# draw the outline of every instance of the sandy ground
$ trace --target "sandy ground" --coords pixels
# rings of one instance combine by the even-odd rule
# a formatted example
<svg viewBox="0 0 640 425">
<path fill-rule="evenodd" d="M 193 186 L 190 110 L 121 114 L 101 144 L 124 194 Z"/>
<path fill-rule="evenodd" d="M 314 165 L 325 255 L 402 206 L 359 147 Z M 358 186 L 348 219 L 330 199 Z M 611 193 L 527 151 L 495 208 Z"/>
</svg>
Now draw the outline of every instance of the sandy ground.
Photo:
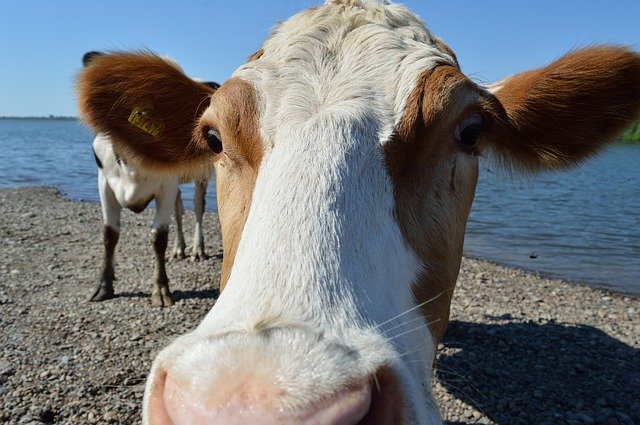
<svg viewBox="0 0 640 425">
<path fill-rule="evenodd" d="M 153 260 L 148 234 L 153 212 L 124 213 L 122 234 L 116 255 L 116 299 L 100 303 L 85 302 L 97 281 L 97 269 L 102 255 L 101 216 L 97 204 L 72 202 L 59 197 L 54 189 L 0 189 L 0 423 L 138 423 L 145 378 L 155 353 L 173 338 L 194 328 L 215 302 L 221 262 L 217 216 L 208 212 L 205 217 L 207 252 L 213 257 L 198 264 L 185 260 L 168 264 L 170 284 L 177 301 L 173 308 L 160 309 L 149 306 Z M 453 305 L 452 321 L 438 355 L 434 389 L 444 418 L 448 423 L 553 424 L 640 424 L 640 298 L 604 292 L 473 259 L 464 259 Z M 186 213 L 187 236 L 193 230 L 193 213 Z"/>
</svg>

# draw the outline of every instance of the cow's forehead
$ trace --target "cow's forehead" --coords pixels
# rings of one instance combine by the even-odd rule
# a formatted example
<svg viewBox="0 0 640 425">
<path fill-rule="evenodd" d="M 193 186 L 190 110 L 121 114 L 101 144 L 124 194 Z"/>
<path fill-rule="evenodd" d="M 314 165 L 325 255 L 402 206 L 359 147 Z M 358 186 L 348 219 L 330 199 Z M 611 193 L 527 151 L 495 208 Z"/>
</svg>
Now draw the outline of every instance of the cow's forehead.
<svg viewBox="0 0 640 425">
<path fill-rule="evenodd" d="M 449 49 L 427 29 L 421 21 L 404 7 L 379 1 L 336 0 L 319 7 L 299 13 L 277 27 L 263 45 L 263 53 L 259 59 L 250 62 L 236 71 L 233 75 L 254 84 L 258 98 L 263 136 L 271 136 L 283 122 L 293 125 L 306 123 L 313 115 L 324 114 L 336 117 L 346 114 L 357 120 L 359 114 L 367 116 L 364 121 L 371 122 L 371 115 L 376 115 L 375 121 L 380 123 L 379 134 L 389 136 L 402 118 L 406 101 L 422 73 L 442 64 L 456 65 L 456 61 Z"/>
</svg>

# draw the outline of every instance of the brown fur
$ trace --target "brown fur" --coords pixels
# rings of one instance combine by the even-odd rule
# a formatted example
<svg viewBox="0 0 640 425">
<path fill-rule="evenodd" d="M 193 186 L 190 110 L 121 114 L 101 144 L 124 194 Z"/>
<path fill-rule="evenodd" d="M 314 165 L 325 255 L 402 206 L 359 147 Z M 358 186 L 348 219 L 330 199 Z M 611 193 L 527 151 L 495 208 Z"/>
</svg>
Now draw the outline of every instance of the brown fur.
<svg viewBox="0 0 640 425">
<path fill-rule="evenodd" d="M 491 146 L 507 164 L 530 170 L 536 170 L 547 167 L 563 167 L 577 163 L 598 151 L 636 119 L 640 112 L 640 55 L 623 48 L 603 46 L 576 51 L 566 55 L 550 65 L 514 76 L 505 80 L 495 94 L 497 99 L 490 99 L 486 105 L 496 123 L 491 137 Z"/>
<path fill-rule="evenodd" d="M 231 79 L 222 86 L 213 98 L 211 108 L 203 115 L 195 134 L 204 134 L 208 128 L 214 128 L 220 133 L 225 150 L 218 160 L 216 171 L 216 183 L 218 204 L 223 243 L 223 260 L 220 290 L 223 290 L 229 277 L 246 218 L 248 214 L 256 178 L 263 152 L 263 145 L 259 134 L 257 109 L 254 91 L 251 85 L 239 79 Z"/>
<path fill-rule="evenodd" d="M 251 62 L 260 58 L 264 54 L 264 50 L 261 48 L 252 54 L 247 58 L 247 62 Z"/>
<path fill-rule="evenodd" d="M 463 178 L 457 165 L 451 162 L 460 149 L 453 140 L 453 131 L 459 118 L 466 111 L 466 104 L 460 101 L 470 90 L 479 93 L 478 89 L 455 68 L 448 66 L 441 66 L 422 75 L 408 100 L 404 116 L 391 142 L 386 145 L 385 155 L 387 167 L 393 181 L 397 220 L 405 238 L 426 267 L 414 285 L 415 300 L 420 304 L 430 301 L 421 308 L 437 341 L 441 339 L 448 322 L 450 302 L 460 266 L 465 227 L 474 192 L 477 167 L 471 171 L 471 181 L 456 181 Z"/>
<path fill-rule="evenodd" d="M 393 139 L 385 148 L 386 163 L 394 185 L 397 219 L 405 238 L 424 263 L 425 269 L 414 286 L 417 303 L 435 299 L 422 307 L 436 341 L 440 340 L 448 322 L 450 303 L 459 269 L 466 223 L 477 178 L 477 162 L 464 168 L 457 161 L 467 161 L 454 151 L 464 148 L 452 138 L 455 127 L 461 118 L 470 113 L 480 113 L 485 118 L 485 132 L 478 149 L 492 149 L 500 154 L 503 162 L 528 170 L 571 166 L 600 149 L 637 117 L 640 110 L 640 56 L 622 48 L 600 47 L 574 52 L 543 68 L 514 76 L 502 83 L 495 96 L 478 88 L 454 67 L 442 66 L 422 75 L 408 100 L 404 116 Z M 478 102 L 469 104 L 460 100 L 476 96 Z"/>
<path fill-rule="evenodd" d="M 438 47 L 439 48 L 443 51 L 445 52 L 453 58 L 457 68 L 459 68 L 457 57 L 452 49 L 440 39 L 434 36 L 434 40 L 433 40 Z"/>
<path fill-rule="evenodd" d="M 212 160 L 213 156 L 206 143 L 195 143 L 191 141 L 192 132 L 200 115 L 208 105 L 210 96 L 215 90 L 188 77 L 177 67 L 160 57 L 150 53 L 113 53 L 94 57 L 77 78 L 77 102 L 82 119 L 96 131 L 110 134 L 117 150 L 133 161 L 139 162 L 143 167 L 178 173 L 193 173 L 194 167 Z M 128 122 L 129 116 L 134 108 L 140 108 L 146 112 L 146 119 L 163 124 L 164 128 L 159 137 L 154 137 Z"/>
</svg>

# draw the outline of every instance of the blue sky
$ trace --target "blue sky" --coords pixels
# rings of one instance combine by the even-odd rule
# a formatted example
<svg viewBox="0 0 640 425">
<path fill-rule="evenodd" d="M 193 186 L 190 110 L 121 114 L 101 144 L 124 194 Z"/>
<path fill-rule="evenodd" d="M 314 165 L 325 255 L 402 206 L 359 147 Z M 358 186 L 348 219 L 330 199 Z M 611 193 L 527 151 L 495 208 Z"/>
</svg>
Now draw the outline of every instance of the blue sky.
<svg viewBox="0 0 640 425">
<path fill-rule="evenodd" d="M 274 24 L 307 7 L 319 4 L 322 0 L 236 0 L 232 1 L 210 0 L 154 1 L 0 0 L 0 116 L 61 115 L 76 115 L 73 91 L 74 76 L 80 70 L 82 53 L 91 50 L 137 49 L 146 48 L 175 58 L 189 75 L 222 82 L 254 51 L 258 49 Z M 640 50 L 640 0 L 616 0 L 606 1 L 584 0 L 489 1 L 475 2 L 459 0 L 437 1 L 407 0 L 402 2 L 421 17 L 433 31 L 456 51 L 464 72 L 480 82 L 492 82 L 512 73 L 545 64 L 570 49 L 595 43 L 621 43 Z"/>
</svg>

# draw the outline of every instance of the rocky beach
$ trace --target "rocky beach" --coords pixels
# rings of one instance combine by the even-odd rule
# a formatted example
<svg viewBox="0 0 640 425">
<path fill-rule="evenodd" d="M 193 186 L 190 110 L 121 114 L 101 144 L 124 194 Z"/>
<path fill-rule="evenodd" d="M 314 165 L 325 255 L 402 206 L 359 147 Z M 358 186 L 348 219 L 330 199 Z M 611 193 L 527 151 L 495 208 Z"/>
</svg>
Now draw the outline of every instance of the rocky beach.
<svg viewBox="0 0 640 425">
<path fill-rule="evenodd" d="M 102 256 L 102 228 L 99 204 L 64 200 L 55 189 L 44 188 L 0 189 L 0 423 L 15 424 L 56 423 L 139 423 L 145 378 L 155 354 L 175 337 L 194 328 L 216 301 L 222 254 L 217 214 L 205 213 L 205 240 L 209 259 L 203 262 L 171 261 L 166 267 L 176 304 L 163 310 L 150 306 L 153 253 L 148 236 L 153 211 L 135 214 L 123 211 L 122 230 L 116 254 L 116 298 L 99 304 L 86 301 L 97 282 L 98 270 Z M 452 320 L 438 353 L 433 390 L 445 421 L 450 424 L 640 424 L 640 301 L 639 297 L 607 292 L 480 260 L 464 258 L 452 306 Z M 194 221 L 192 210 L 185 215 L 185 238 L 190 242 Z"/>
</svg>

